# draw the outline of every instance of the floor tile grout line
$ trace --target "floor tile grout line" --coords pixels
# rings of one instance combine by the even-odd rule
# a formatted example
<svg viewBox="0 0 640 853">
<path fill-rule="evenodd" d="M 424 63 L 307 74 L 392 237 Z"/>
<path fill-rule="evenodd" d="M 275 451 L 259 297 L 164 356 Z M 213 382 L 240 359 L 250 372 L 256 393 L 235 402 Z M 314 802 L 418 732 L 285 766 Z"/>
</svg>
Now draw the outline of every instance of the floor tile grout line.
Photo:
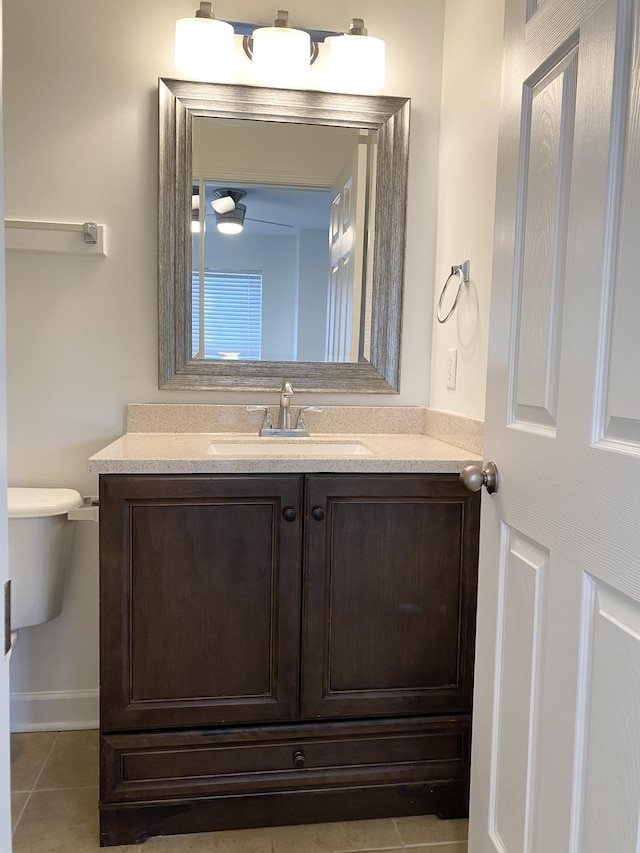
<svg viewBox="0 0 640 853">
<path fill-rule="evenodd" d="M 403 846 L 400 844 L 395 844 L 391 846 L 378 847 L 369 845 L 369 846 L 357 848 L 349 848 L 340 850 L 332 851 L 332 853 L 384 853 L 384 851 L 396 851 Z"/>
<path fill-rule="evenodd" d="M 37 784 L 43 772 L 47 762 L 57 742 L 59 735 L 57 731 L 50 747 L 45 757 L 31 789 L 28 793 L 28 795 L 18 818 L 15 825 L 12 829 L 12 835 L 17 832 L 23 816 L 30 801 Z"/>
<path fill-rule="evenodd" d="M 403 850 L 405 849 L 404 840 L 403 838 L 395 817 L 392 817 L 391 819 L 394 829 L 399 840 L 400 845 Z"/>
<path fill-rule="evenodd" d="M 65 791 L 90 790 L 99 790 L 99 784 L 90 785 L 73 785 L 61 787 L 55 787 L 39 788 L 31 793 L 37 793 L 48 792 L 46 793 Z"/>
<path fill-rule="evenodd" d="M 39 773 L 38 774 L 31 791 L 31 795 L 35 790 L 39 780 L 43 773 L 47 763 L 54 749 L 59 737 L 60 732 L 57 732 L 52 744 L 44 760 Z"/>
<path fill-rule="evenodd" d="M 330 853 L 394 853 L 403 847 L 401 844 L 395 844 L 392 846 L 388 846 L 380 847 L 368 845 L 369 846 L 355 848 L 351 847 L 342 849 L 338 848 Z M 277 841 L 274 840 L 274 853 L 278 853 L 277 845 Z"/>
<path fill-rule="evenodd" d="M 12 836 L 17 830 L 27 806 L 30 799 L 31 793 L 28 793 L 24 803 L 21 809 L 15 824 L 12 828 Z"/>
</svg>

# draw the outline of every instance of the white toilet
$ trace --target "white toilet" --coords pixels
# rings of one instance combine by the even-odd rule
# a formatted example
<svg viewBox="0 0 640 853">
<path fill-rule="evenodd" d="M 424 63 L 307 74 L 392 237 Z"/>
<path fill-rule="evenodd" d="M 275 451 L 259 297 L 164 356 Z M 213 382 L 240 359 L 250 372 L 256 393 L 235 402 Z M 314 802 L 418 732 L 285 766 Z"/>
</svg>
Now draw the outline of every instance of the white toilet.
<svg viewBox="0 0 640 853">
<path fill-rule="evenodd" d="M 65 568 L 69 560 L 73 525 L 67 518 L 67 512 L 82 505 L 82 496 L 74 489 L 18 488 L 8 487 L 8 570 L 11 581 L 11 624 L 13 630 L 46 622 L 58 616 L 62 609 L 63 581 Z"/>
</svg>

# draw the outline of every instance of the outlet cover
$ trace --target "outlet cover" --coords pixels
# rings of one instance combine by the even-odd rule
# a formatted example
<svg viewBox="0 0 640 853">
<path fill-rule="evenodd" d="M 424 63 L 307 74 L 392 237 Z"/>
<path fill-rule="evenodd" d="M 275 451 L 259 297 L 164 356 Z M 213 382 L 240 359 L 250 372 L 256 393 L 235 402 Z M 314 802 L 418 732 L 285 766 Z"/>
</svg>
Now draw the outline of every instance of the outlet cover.
<svg viewBox="0 0 640 853">
<path fill-rule="evenodd" d="M 455 390 L 456 386 L 457 366 L 457 348 L 448 349 L 447 359 L 446 387 L 450 390 Z"/>
</svg>

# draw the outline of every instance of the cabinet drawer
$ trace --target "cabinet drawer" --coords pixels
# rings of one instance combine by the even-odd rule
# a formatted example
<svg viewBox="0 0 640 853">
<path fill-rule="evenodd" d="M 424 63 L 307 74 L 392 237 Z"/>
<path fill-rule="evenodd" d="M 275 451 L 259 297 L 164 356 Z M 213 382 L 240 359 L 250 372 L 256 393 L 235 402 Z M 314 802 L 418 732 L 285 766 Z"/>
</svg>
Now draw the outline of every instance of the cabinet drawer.
<svg viewBox="0 0 640 853">
<path fill-rule="evenodd" d="M 201 796 L 309 790 L 328 785 L 334 786 L 373 785 L 464 779 L 469 772 L 469 718 L 455 717 L 330 724 L 223 729 L 147 735 L 105 735 L 102 739 L 103 788 L 102 803 Z"/>
</svg>

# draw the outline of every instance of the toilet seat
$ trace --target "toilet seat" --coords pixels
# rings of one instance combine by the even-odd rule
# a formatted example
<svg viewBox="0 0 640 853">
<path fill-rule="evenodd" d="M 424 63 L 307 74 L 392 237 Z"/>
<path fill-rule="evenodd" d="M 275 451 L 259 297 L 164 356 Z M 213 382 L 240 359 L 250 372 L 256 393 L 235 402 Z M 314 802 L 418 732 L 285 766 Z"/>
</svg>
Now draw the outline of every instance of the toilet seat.
<svg viewBox="0 0 640 853">
<path fill-rule="evenodd" d="M 30 488 L 8 487 L 8 518 L 28 518 L 53 516 L 63 514 L 82 505 L 82 497 L 76 490 L 64 488 Z"/>
</svg>

